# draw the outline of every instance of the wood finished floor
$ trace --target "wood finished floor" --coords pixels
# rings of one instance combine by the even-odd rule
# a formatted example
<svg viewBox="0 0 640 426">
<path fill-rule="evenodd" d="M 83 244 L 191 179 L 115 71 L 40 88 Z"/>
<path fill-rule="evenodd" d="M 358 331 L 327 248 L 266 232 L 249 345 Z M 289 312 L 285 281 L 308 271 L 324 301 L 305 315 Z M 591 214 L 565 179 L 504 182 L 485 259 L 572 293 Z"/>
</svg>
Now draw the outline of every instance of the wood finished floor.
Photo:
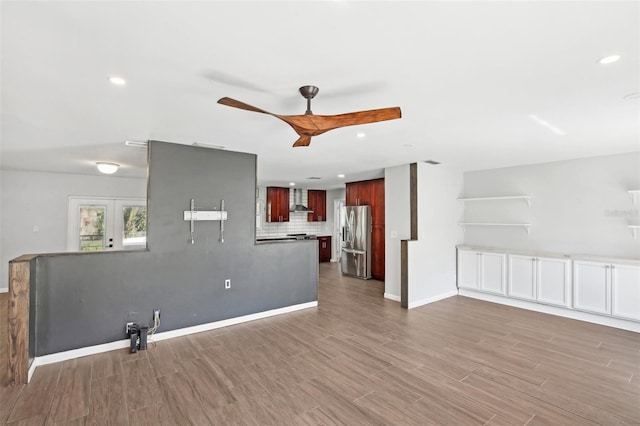
<svg viewBox="0 0 640 426">
<path fill-rule="evenodd" d="M 7 329 L 6 294 L 0 296 L 0 361 L 3 385 L 0 389 L 0 425 L 206 425 L 210 424 L 371 425 L 636 425 L 640 424 L 640 335 L 634 333 L 460 297 L 454 297 L 409 311 L 400 309 L 399 303 L 383 299 L 383 283 L 341 277 L 335 264 L 321 264 L 319 307 L 267 319 L 165 341 L 133 355 L 122 349 L 38 368 L 29 386 L 6 386 Z"/>
</svg>

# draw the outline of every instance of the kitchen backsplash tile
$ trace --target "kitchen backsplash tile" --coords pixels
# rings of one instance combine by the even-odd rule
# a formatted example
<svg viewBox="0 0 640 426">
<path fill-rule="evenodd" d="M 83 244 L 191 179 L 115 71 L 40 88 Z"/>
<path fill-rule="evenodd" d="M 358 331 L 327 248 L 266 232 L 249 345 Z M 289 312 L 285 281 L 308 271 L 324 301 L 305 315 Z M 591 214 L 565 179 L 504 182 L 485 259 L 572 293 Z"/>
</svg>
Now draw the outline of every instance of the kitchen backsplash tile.
<svg viewBox="0 0 640 426">
<path fill-rule="evenodd" d="M 266 203 L 263 202 L 261 209 L 261 226 L 256 229 L 256 237 L 267 237 L 280 236 L 295 233 L 303 233 L 317 235 L 321 234 L 324 229 L 323 222 L 307 222 L 307 213 L 290 213 L 289 222 L 269 222 L 265 221 Z M 302 190 L 302 201 L 303 205 L 308 206 L 308 195 L 307 190 Z M 290 191 L 290 205 L 294 204 L 294 192 L 292 188 Z"/>
</svg>

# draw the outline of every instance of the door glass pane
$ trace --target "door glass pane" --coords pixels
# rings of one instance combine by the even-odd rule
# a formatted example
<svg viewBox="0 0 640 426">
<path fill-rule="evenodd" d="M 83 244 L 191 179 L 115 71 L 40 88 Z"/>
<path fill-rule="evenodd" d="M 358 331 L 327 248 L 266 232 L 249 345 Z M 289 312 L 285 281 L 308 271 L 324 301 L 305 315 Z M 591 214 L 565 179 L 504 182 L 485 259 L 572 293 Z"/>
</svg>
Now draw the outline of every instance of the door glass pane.
<svg viewBox="0 0 640 426">
<path fill-rule="evenodd" d="M 138 248 L 146 246 L 146 206 L 125 206 L 123 209 L 123 219 L 122 244 L 124 249 L 131 248 Z"/>
<path fill-rule="evenodd" d="M 80 206 L 79 210 L 80 222 L 80 231 L 79 240 L 80 251 L 103 251 L 105 244 L 104 225 L 106 206 Z"/>
</svg>

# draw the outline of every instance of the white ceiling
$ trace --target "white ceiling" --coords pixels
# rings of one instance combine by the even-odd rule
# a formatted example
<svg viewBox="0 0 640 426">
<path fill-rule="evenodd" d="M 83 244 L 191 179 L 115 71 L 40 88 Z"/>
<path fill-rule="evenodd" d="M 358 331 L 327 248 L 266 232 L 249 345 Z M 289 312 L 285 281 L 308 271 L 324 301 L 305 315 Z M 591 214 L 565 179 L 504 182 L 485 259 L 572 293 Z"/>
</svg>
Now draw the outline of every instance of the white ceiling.
<svg viewBox="0 0 640 426">
<path fill-rule="evenodd" d="M 124 146 L 124 140 L 159 140 L 187 144 L 199 142 L 257 154 L 259 183 L 285 185 L 292 180 L 302 187 L 331 188 L 345 181 L 377 176 L 384 167 L 431 159 L 467 170 L 484 169 L 634 151 L 639 150 L 640 100 L 623 100 L 624 95 L 640 91 L 640 2 L 584 1 L 564 2 L 397 2 L 306 1 L 94 2 L 1 2 L 2 52 L 1 164 L 3 168 L 95 174 L 95 161 L 113 161 L 123 165 L 116 176 L 145 176 L 146 150 Z M 225 95 L 276 113 L 303 114 L 306 102 L 296 90 L 307 83 L 321 87 L 312 104 L 314 113 L 326 115 L 393 106 L 402 107 L 403 119 L 335 130 L 314 138 L 309 148 L 291 148 L 297 136 L 288 125 L 272 117 L 222 106 L 215 102 Z M 565 131 L 559 136 L 530 118 L 532 114 Z M 622 58 L 609 66 L 596 63 L 599 58 L 615 53 Z M 106 78 L 117 74 L 127 79 L 126 87 L 114 87 Z M 354 136 L 361 130 L 368 135 L 362 140 Z M 310 175 L 323 178 L 309 182 Z"/>
</svg>

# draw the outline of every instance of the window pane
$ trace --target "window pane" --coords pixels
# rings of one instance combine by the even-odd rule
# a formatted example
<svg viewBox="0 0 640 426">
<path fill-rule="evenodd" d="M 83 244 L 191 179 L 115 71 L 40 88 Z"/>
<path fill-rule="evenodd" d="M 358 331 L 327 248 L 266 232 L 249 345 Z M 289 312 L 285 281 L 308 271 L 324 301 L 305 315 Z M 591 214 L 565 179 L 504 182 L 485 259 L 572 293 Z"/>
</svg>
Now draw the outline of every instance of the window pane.
<svg viewBox="0 0 640 426">
<path fill-rule="evenodd" d="M 146 244 L 146 207 L 142 206 L 127 206 L 123 208 L 123 248 L 133 248 L 144 247 Z"/>
<path fill-rule="evenodd" d="M 102 206 L 80 206 L 80 251 L 102 251 L 104 248 L 104 223 L 106 207 Z"/>
</svg>

